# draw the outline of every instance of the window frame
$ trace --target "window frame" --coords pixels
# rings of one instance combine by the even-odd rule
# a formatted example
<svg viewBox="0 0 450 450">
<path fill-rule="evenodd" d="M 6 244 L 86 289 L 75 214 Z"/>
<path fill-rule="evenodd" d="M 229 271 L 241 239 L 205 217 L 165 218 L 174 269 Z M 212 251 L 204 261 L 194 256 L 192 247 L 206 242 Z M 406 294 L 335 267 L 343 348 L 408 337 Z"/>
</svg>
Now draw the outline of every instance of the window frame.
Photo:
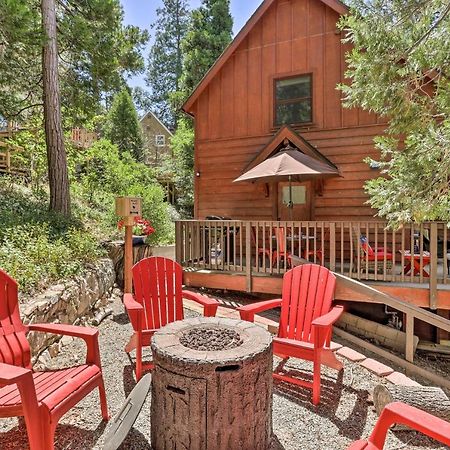
<svg viewBox="0 0 450 450">
<path fill-rule="evenodd" d="M 286 125 L 296 127 L 308 126 L 314 124 L 314 113 L 313 100 L 314 96 L 313 81 L 313 72 L 308 72 L 306 73 L 299 73 L 282 76 L 273 77 L 273 112 L 272 110 L 273 118 L 272 122 L 274 128 L 280 128 Z M 277 108 L 279 104 L 299 103 L 303 100 L 307 100 L 308 98 L 311 102 L 311 120 L 307 122 L 300 122 L 280 124 L 277 123 Z M 277 82 L 297 78 L 301 78 L 304 77 L 308 77 L 310 82 L 310 96 L 286 100 L 277 101 L 277 94 L 276 90 L 277 86 Z"/>
<path fill-rule="evenodd" d="M 161 148 L 166 146 L 166 136 L 163 134 L 156 134 L 155 137 L 155 146 Z M 162 138 L 161 137 L 163 138 L 163 142 L 162 144 L 158 143 L 158 138 Z"/>
</svg>

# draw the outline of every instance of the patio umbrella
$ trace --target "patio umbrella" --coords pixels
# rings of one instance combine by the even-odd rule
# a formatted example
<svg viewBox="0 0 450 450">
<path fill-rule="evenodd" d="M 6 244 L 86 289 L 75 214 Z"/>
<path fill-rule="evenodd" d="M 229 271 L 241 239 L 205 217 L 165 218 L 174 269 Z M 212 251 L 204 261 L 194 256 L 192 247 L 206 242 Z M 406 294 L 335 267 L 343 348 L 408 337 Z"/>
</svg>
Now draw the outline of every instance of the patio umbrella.
<svg viewBox="0 0 450 450">
<path fill-rule="evenodd" d="M 289 181 L 289 201 L 288 206 L 290 219 L 292 219 L 292 210 L 293 206 L 292 197 L 292 182 L 302 182 L 317 179 L 341 176 L 338 170 L 335 166 L 311 157 L 288 145 L 284 149 L 259 164 L 233 181 L 236 182 L 272 182 Z"/>
</svg>

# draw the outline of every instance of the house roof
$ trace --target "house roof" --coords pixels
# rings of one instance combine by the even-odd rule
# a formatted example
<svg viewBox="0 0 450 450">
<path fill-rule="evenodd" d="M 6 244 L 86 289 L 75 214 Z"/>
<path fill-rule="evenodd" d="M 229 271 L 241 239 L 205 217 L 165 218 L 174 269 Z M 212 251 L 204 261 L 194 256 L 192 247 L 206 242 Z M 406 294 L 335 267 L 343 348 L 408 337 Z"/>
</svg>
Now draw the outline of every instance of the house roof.
<svg viewBox="0 0 450 450">
<path fill-rule="evenodd" d="M 243 173 L 247 172 L 277 152 L 281 147 L 285 145 L 285 141 L 287 140 L 295 147 L 308 156 L 309 156 L 325 163 L 337 169 L 338 170 L 337 166 L 334 164 L 315 147 L 291 128 L 287 124 L 280 129 L 276 135 L 271 138 L 269 142 L 262 147 L 256 157 L 247 165 L 243 171 Z"/>
<path fill-rule="evenodd" d="M 191 95 L 181 108 L 187 113 L 191 113 L 192 106 L 210 82 L 217 74 L 245 39 L 256 24 L 276 0 L 264 0 L 242 29 L 209 70 L 197 86 Z M 320 1 L 341 15 L 348 13 L 348 7 L 338 0 L 315 0 Z"/>
<path fill-rule="evenodd" d="M 148 111 L 140 120 L 141 123 L 146 118 L 149 116 L 152 116 L 166 131 L 170 136 L 173 136 L 173 134 L 164 124 L 152 111 Z"/>
</svg>

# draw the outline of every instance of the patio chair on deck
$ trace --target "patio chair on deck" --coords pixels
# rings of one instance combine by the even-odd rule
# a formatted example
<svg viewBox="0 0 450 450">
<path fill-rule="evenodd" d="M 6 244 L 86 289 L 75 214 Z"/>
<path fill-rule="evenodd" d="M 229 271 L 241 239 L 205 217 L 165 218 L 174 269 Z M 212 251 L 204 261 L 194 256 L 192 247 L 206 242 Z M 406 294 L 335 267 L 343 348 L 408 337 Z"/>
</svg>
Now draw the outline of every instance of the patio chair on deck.
<svg viewBox="0 0 450 450">
<path fill-rule="evenodd" d="M 31 450 L 52 450 L 54 446 L 54 435 L 59 419 L 95 388 L 99 389 L 102 416 L 104 420 L 108 420 L 108 415 L 104 383 L 101 369 L 98 342 L 98 330 L 90 328 L 59 324 L 37 324 L 23 325 L 19 313 L 17 282 L 0 269 L 0 417 L 13 417 L 24 416 Z M 26 335 L 29 331 L 43 332 L 76 337 L 83 339 L 87 346 L 86 363 L 73 367 L 52 371 L 34 372 L 31 367 L 31 354 Z"/>
<path fill-rule="evenodd" d="M 204 306 L 204 317 L 215 317 L 219 302 L 206 296 L 192 292 L 182 290 L 183 271 L 181 265 L 171 259 L 159 257 L 151 257 L 141 260 L 132 267 L 134 294 L 124 294 L 124 304 L 134 330 L 134 333 L 125 349 L 127 354 L 136 348 L 136 380 L 140 379 L 144 368 L 153 369 L 153 364 L 142 364 L 142 346 L 149 346 L 152 335 L 161 327 L 167 324 L 184 318 L 182 298 L 190 299 Z"/>
<path fill-rule="evenodd" d="M 367 237 L 354 229 L 353 232 L 353 242 L 359 254 L 360 269 L 363 273 L 366 269 L 370 272 L 383 272 L 385 263 L 386 265 L 386 270 L 391 271 L 393 267 L 393 255 L 389 248 L 380 247 L 372 248 L 368 241 Z M 354 265 L 357 267 L 357 257 Z"/>
<path fill-rule="evenodd" d="M 336 306 L 332 308 L 336 279 L 334 275 L 325 267 L 313 264 L 306 264 L 290 270 L 283 277 L 282 299 L 270 300 L 244 306 L 238 308 L 242 320 L 253 322 L 255 313 L 278 307 L 281 307 L 280 321 L 278 335 L 274 339 L 273 350 L 275 354 L 286 360 L 291 357 L 313 361 L 313 383 L 309 382 L 278 372 L 273 373 L 274 378 L 311 388 L 313 392 L 312 399 L 313 404 L 317 405 L 320 400 L 321 378 L 321 364 L 341 371 L 343 366 L 330 349 L 330 343 L 333 323 L 338 320 L 343 311 L 342 306 Z"/>
<path fill-rule="evenodd" d="M 386 438 L 389 428 L 395 424 L 405 425 L 426 435 L 444 444 L 450 446 L 450 423 L 434 416 L 424 411 L 400 402 L 395 402 L 387 405 L 383 410 L 370 437 L 366 440 L 360 440 L 350 445 L 347 450 L 383 450 Z"/>
</svg>

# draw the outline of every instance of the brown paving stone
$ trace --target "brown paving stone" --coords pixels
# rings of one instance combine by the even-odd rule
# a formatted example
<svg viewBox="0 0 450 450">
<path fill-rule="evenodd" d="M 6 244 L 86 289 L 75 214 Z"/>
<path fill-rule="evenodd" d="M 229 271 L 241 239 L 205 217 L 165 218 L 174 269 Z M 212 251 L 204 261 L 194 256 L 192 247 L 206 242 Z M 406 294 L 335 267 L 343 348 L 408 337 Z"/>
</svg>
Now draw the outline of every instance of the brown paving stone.
<svg viewBox="0 0 450 450">
<path fill-rule="evenodd" d="M 348 347 L 345 347 L 345 346 L 337 350 L 337 354 L 346 358 L 353 362 L 358 362 L 362 361 L 366 359 L 366 356 Z"/>
<path fill-rule="evenodd" d="M 375 374 L 380 377 L 384 377 L 393 373 L 394 371 L 395 370 L 390 367 L 385 365 L 371 358 L 367 358 L 359 363 L 362 367 L 364 367 Z"/>
<path fill-rule="evenodd" d="M 385 379 L 387 380 L 393 384 L 397 385 L 408 386 L 420 386 L 420 384 L 408 377 L 402 373 L 396 371 L 385 377 L 387 378 Z"/>
</svg>

